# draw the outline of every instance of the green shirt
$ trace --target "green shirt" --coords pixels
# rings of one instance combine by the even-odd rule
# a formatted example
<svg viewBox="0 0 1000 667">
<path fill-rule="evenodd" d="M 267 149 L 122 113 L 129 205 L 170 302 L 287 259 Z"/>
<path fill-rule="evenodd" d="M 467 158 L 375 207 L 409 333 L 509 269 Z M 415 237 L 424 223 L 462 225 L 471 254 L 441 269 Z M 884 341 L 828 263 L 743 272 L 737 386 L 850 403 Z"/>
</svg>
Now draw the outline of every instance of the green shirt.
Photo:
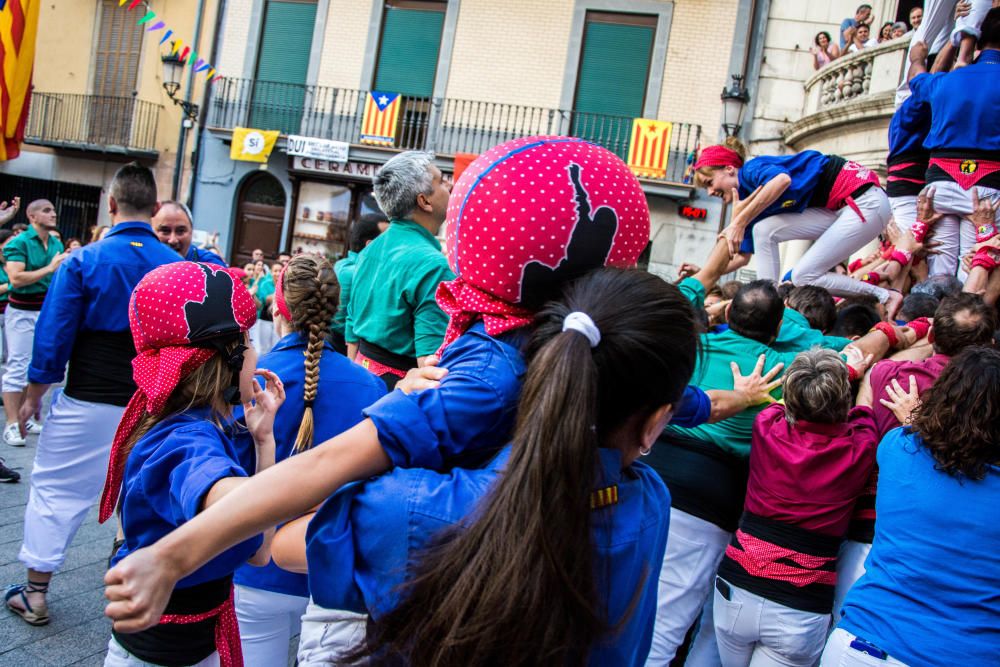
<svg viewBox="0 0 1000 667">
<path fill-rule="evenodd" d="M 439 283 L 454 279 L 437 239 L 428 231 L 411 220 L 392 220 L 388 229 L 368 245 L 359 256 L 355 270 L 345 326 L 345 339 L 349 342 L 367 341 L 397 355 L 415 358 L 432 354 L 441 346 L 449 317 L 437 306 L 435 296 Z"/>
<path fill-rule="evenodd" d="M 705 305 L 706 291 L 701 282 L 692 277 L 686 277 L 677 284 L 677 285 L 683 296 L 689 300 L 694 308 L 699 309 L 704 309 Z"/>
<path fill-rule="evenodd" d="M 752 373 L 760 353 L 766 356 L 765 369 L 769 369 L 779 363 L 784 363 L 787 367 L 796 356 L 797 352 L 778 352 L 763 344 L 729 330 L 716 334 L 702 334 L 701 339 L 701 349 L 696 361 L 696 366 L 691 382 L 703 390 L 732 390 L 734 386 L 730 363 L 735 362 L 744 376 Z M 744 457 L 749 456 L 753 422 L 756 417 L 768 404 L 764 404 L 743 411 L 728 419 L 712 424 L 706 424 L 690 429 L 668 426 L 667 431 L 714 444 L 724 451 Z M 781 388 L 772 391 L 772 396 L 781 399 Z"/>
<path fill-rule="evenodd" d="M 352 286 L 359 253 L 349 250 L 347 256 L 334 264 L 334 269 L 339 285 L 339 304 L 331 326 L 332 330 L 343 336 L 347 317 L 347 306 L 350 300 Z"/>
<path fill-rule="evenodd" d="M 10 280 L 8 275 L 3 264 L 0 264 L 0 285 L 9 284 Z M 4 304 L 8 302 L 9 296 L 9 288 L 7 292 L 6 290 L 3 294 L 0 294 L 0 304 Z"/>
<path fill-rule="evenodd" d="M 27 230 L 10 239 L 4 248 L 3 252 L 6 262 L 20 262 L 25 264 L 24 271 L 34 271 L 48 266 L 56 255 L 64 251 L 64 247 L 61 241 L 51 234 L 48 238 L 46 249 L 32 224 Z M 12 289 L 10 293 L 16 296 L 42 295 L 46 293 L 51 282 L 53 274 L 49 274 L 34 283 L 26 286 Z"/>
<path fill-rule="evenodd" d="M 274 279 L 270 274 L 266 274 L 257 279 L 256 286 L 256 297 L 258 304 L 258 319 L 260 319 L 264 311 L 264 309 L 268 307 L 266 301 L 267 297 L 272 296 L 275 292 L 275 286 Z"/>
<path fill-rule="evenodd" d="M 838 352 L 852 342 L 850 339 L 834 336 L 827 336 L 820 331 L 811 327 L 807 319 L 796 310 L 785 307 L 782 324 L 777 337 L 771 347 L 780 352 L 801 352 L 816 347 L 833 350 Z"/>
</svg>

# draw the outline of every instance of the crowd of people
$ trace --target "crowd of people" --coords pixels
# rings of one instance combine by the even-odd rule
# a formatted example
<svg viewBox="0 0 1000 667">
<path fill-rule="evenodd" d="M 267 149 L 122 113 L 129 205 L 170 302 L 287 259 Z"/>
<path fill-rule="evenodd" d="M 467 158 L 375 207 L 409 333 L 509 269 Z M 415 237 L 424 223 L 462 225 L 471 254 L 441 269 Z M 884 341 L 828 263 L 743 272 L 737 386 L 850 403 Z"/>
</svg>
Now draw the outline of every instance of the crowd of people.
<svg viewBox="0 0 1000 667">
<path fill-rule="evenodd" d="M 373 177 L 374 194 L 384 212 L 353 224 L 346 258 L 285 254 L 269 266 L 261 252 L 240 270 L 192 242 L 192 215 L 183 204 L 159 201 L 151 171 L 134 163 L 119 168 L 108 188 L 108 233 L 69 253 L 55 236 L 56 209 L 44 199 L 27 205 L 28 230 L 3 233 L 6 445 L 24 446 L 27 433 L 39 432 L 19 558 L 27 575 L 4 594 L 7 608 L 32 626 L 49 623 L 48 591 L 89 508 L 120 526 L 105 581 L 113 627 L 105 665 L 285 665 L 298 634 L 297 664 L 510 664 L 835 666 L 992 664 L 1000 644 L 1000 532 L 989 513 L 1000 495 L 1000 355 L 997 350 L 1000 236 L 1000 87 L 986 84 L 1000 79 L 1000 9 L 990 10 L 977 24 L 978 57 L 952 72 L 962 41 L 944 46 L 928 72 L 928 45 L 916 39 L 891 131 L 885 186 L 875 171 L 835 155 L 750 156 L 736 139 L 702 150 L 694 165 L 696 184 L 731 204 L 731 219 L 700 266 L 686 264 L 674 283 L 634 267 L 651 239 L 649 210 L 640 184 L 618 156 L 583 139 L 526 136 L 480 154 L 450 189 L 432 155 L 408 151 L 390 158 Z M 794 238 L 813 242 L 785 274 L 778 246 Z M 724 279 L 753 259 L 758 276 L 747 283 Z M 42 421 L 42 399 L 63 381 Z"/>
</svg>

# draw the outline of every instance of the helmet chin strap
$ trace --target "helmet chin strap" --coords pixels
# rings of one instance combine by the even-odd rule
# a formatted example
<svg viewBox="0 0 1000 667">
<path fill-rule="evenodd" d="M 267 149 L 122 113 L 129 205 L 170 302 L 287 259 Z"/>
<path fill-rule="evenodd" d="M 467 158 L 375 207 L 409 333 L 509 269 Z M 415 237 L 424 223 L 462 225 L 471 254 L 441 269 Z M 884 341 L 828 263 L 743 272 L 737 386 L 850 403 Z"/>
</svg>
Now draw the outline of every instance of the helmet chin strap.
<svg viewBox="0 0 1000 667">
<path fill-rule="evenodd" d="M 209 342 L 211 347 L 215 347 L 221 355 L 226 356 L 226 365 L 232 372 L 231 384 L 223 390 L 223 398 L 228 405 L 236 406 L 241 404 L 240 377 L 244 362 L 244 354 L 248 348 L 245 344 L 240 343 L 230 351 L 226 349 L 227 345 L 233 341 L 231 339 L 227 341 L 221 340 L 213 340 Z"/>
</svg>

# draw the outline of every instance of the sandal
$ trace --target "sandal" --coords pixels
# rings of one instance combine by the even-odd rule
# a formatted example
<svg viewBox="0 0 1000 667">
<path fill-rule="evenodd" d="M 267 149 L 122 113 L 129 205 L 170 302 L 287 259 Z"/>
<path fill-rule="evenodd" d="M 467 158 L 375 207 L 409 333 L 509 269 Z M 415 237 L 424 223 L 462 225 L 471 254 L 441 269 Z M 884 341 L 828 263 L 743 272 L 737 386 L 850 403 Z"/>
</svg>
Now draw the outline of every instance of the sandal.
<svg viewBox="0 0 1000 667">
<path fill-rule="evenodd" d="M 20 616 L 24 621 L 33 626 L 41 626 L 49 623 L 48 607 L 35 611 L 28 601 L 26 593 L 48 593 L 48 583 L 41 585 L 29 581 L 27 584 L 9 586 L 4 597 L 7 606 L 10 611 Z M 11 600 L 19 596 L 24 608 L 22 609 L 11 604 Z"/>
</svg>

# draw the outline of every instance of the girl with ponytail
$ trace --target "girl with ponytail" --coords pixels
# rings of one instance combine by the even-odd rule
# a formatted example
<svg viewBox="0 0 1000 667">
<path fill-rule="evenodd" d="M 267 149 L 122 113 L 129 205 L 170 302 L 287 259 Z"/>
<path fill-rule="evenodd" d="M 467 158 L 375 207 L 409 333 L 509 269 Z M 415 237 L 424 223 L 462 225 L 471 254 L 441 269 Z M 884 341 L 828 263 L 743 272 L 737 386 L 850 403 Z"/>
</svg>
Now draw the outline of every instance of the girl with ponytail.
<svg viewBox="0 0 1000 667">
<path fill-rule="evenodd" d="M 604 269 L 576 281 L 561 300 L 542 308 L 526 347 L 527 369 L 513 440 L 483 469 L 445 472 L 399 469 L 366 484 L 347 510 L 332 502 L 324 506 L 310 524 L 308 550 L 313 596 L 347 594 L 337 604 L 360 602 L 371 615 L 367 639 L 346 660 L 350 664 L 467 665 L 642 665 L 649 649 L 656 606 L 658 566 L 666 545 L 670 498 L 657 473 L 636 460 L 649 449 L 672 415 L 693 370 L 697 344 L 693 310 L 677 288 L 645 272 Z M 342 574 L 311 565 L 328 562 L 324 552 L 344 539 L 354 543 L 352 579 L 357 590 L 345 590 Z"/>
<path fill-rule="evenodd" d="M 276 461 L 281 461 L 349 429 L 363 419 L 362 410 L 384 396 L 386 386 L 379 379 L 334 350 L 330 338 L 330 325 L 338 305 L 339 287 L 331 264 L 322 257 L 304 254 L 293 257 L 276 279 L 273 318 L 277 342 L 270 352 L 260 358 L 259 365 L 272 370 L 282 378 L 287 398 L 275 418 Z M 249 665 L 287 665 L 290 638 L 299 633 L 300 620 L 310 598 L 306 576 L 280 569 L 273 562 L 263 567 L 245 566 L 236 571 L 236 611 L 240 626 L 243 650 Z"/>
<path fill-rule="evenodd" d="M 797 285 L 811 284 L 823 287 L 836 296 L 870 295 L 885 305 L 890 321 L 903 303 L 901 294 L 833 272 L 831 268 L 862 248 L 884 231 L 891 214 L 888 197 L 882 188 L 877 174 L 861 165 L 838 156 L 809 151 L 787 156 L 764 156 L 748 159 L 746 149 L 738 139 L 729 136 L 723 144 L 703 148 L 694 166 L 696 185 L 729 203 L 737 204 L 760 188 L 752 200 L 734 208 L 732 220 L 723 232 L 734 258 L 729 270 L 745 265 L 755 253 L 758 278 L 778 281 L 781 277 L 779 243 L 796 239 L 815 241 L 792 271 L 791 280 Z M 901 262 L 908 265 L 909 259 L 901 255 Z"/>
</svg>

